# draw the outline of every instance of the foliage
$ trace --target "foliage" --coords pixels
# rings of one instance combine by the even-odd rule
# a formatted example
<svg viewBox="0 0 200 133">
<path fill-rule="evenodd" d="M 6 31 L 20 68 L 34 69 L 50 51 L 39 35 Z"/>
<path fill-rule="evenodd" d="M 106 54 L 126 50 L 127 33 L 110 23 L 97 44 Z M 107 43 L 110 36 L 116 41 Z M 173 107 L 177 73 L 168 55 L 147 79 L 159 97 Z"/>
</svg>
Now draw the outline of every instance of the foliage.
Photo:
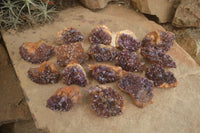
<svg viewBox="0 0 200 133">
<path fill-rule="evenodd" d="M 16 29 L 25 24 L 27 24 L 31 25 L 37 23 L 42 23 L 50 22 L 53 20 L 53 16 L 52 15 L 56 12 L 55 9 L 54 5 L 49 5 L 49 0 L 48 0 L 45 2 L 44 2 L 41 0 L 0 0 L 0 26 L 1 30 L 7 30 L 11 28 L 12 28 Z"/>
</svg>

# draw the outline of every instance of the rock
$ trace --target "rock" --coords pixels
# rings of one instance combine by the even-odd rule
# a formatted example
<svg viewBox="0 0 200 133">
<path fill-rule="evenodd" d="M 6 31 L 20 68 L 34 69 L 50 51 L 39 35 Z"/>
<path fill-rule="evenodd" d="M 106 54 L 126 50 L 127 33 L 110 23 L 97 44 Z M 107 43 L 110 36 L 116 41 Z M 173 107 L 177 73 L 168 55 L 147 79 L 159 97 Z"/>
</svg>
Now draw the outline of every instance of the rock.
<svg viewBox="0 0 200 133">
<path fill-rule="evenodd" d="M 0 98 L 0 126 L 3 124 L 14 122 L 18 120 L 29 120 L 31 119 L 31 115 L 29 111 L 29 109 L 24 98 L 23 93 L 21 89 L 20 84 L 16 76 L 12 65 L 11 64 L 10 60 L 9 62 L 9 57 L 7 53 L 5 48 L 4 48 L 3 44 L 0 44 L 0 89 L 0 94 L 2 94 Z M 0 131 L 1 133 L 1 128 Z"/>
<path fill-rule="evenodd" d="M 181 0 L 181 2 L 177 9 L 174 17 L 173 20 L 172 24 L 177 27 L 200 27 L 200 0 Z"/>
<path fill-rule="evenodd" d="M 200 33 L 200 29 L 187 29 L 185 30 L 181 30 L 177 32 L 177 36 L 176 39 L 179 45 L 193 57 L 198 64 L 200 64 L 200 35 L 199 37 Z"/>
<path fill-rule="evenodd" d="M 96 10 L 94 9 L 100 9 L 104 8 L 107 4 L 107 3 L 111 1 L 112 0 L 80 0 L 83 5 L 90 9 Z"/>
<path fill-rule="evenodd" d="M 175 1 L 167 0 L 131 0 L 132 3 L 134 7 L 140 11 L 140 12 L 151 15 L 155 15 L 158 19 L 159 22 L 162 23 L 171 22 L 171 21 L 173 17 L 174 11 L 175 13 L 174 6 Z"/>
<path fill-rule="evenodd" d="M 200 92 L 199 88 L 200 84 L 199 80 L 200 74 L 200 68 L 186 52 L 175 43 L 168 53 L 177 62 L 177 69 L 170 69 L 175 75 L 178 81 L 178 85 L 176 88 L 165 90 L 155 88 L 154 104 L 148 106 L 147 108 L 139 109 L 134 106 L 131 98 L 128 98 L 128 95 L 123 94 L 123 96 L 127 96 L 126 101 L 126 109 L 123 115 L 121 116 L 109 119 L 102 119 L 93 114 L 92 109 L 88 102 L 88 95 L 86 92 L 87 88 L 97 84 L 90 76 L 90 84 L 84 88 L 80 87 L 83 96 L 78 105 L 69 112 L 66 113 L 54 112 L 46 108 L 44 103 L 54 92 L 57 87 L 63 86 L 63 82 L 60 82 L 51 86 L 41 86 L 36 84 L 29 80 L 26 74 L 28 69 L 34 65 L 21 59 L 18 49 L 23 42 L 28 41 L 32 42 L 41 39 L 43 39 L 51 43 L 55 42 L 56 33 L 67 26 L 77 27 L 81 32 L 85 38 L 84 47 L 87 50 L 90 44 L 87 38 L 92 28 L 99 24 L 105 24 L 111 29 L 114 40 L 115 38 L 115 34 L 119 31 L 127 29 L 134 31 L 139 40 L 142 40 L 143 38 L 148 32 L 156 30 L 164 30 L 160 25 L 148 20 L 142 15 L 129 8 L 121 7 L 115 4 L 110 6 L 99 12 L 93 12 L 80 6 L 73 8 L 69 8 L 58 13 L 58 16 L 53 23 L 31 29 L 24 30 L 23 32 L 18 32 L 15 34 L 3 33 L 4 39 L 15 69 L 20 81 L 20 83 L 24 92 L 29 99 L 28 103 L 31 111 L 35 119 L 34 119 L 38 128 L 42 128 L 47 127 L 51 133 L 59 133 L 78 132 L 85 133 L 92 132 L 96 133 L 105 132 L 111 133 L 112 132 L 128 133 L 133 132 L 146 132 L 150 133 L 159 132 L 163 133 L 174 132 L 196 132 L 200 131 L 200 113 L 199 109 L 200 105 Z M 95 60 L 91 60 L 83 65 L 84 69 L 88 69 L 88 64 L 96 64 Z M 115 83 L 109 83 L 104 85 L 115 88 L 118 91 L 120 91 Z M 55 62 L 55 58 L 53 56 L 49 61 Z M 1 94 L 6 95 L 3 91 Z M 115 62 L 108 62 L 113 64 Z M 124 92 L 118 92 L 121 94 Z"/>
</svg>

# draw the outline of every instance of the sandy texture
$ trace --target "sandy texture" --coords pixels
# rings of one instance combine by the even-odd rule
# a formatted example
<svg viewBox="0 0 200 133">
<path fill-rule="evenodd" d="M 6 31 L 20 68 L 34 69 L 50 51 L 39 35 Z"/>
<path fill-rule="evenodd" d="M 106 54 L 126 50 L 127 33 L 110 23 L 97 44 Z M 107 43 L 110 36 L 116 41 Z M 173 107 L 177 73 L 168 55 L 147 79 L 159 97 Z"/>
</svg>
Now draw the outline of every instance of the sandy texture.
<svg viewBox="0 0 200 133">
<path fill-rule="evenodd" d="M 43 128 L 47 127 L 51 133 L 59 133 L 70 132 L 74 133 L 78 132 L 85 133 L 96 133 L 105 132 L 109 133 L 113 132 L 118 133 L 147 132 L 178 133 L 189 132 L 200 132 L 200 101 L 200 81 L 200 68 L 192 58 L 181 48 L 176 43 L 172 49 L 168 52 L 177 63 L 177 69 L 171 69 L 175 74 L 178 80 L 178 87 L 170 89 L 155 89 L 154 103 L 142 109 L 135 106 L 130 96 L 120 91 L 117 87 L 116 83 L 105 84 L 105 86 L 111 86 L 124 96 L 127 101 L 125 111 L 123 115 L 107 119 L 96 116 L 90 106 L 91 101 L 86 89 L 98 83 L 90 78 L 89 86 L 79 88 L 83 96 L 75 107 L 69 112 L 55 112 L 47 108 L 46 107 L 46 100 L 54 93 L 56 89 L 64 86 L 61 79 L 59 83 L 52 85 L 39 85 L 31 81 L 27 76 L 27 72 L 30 67 L 36 67 L 40 65 L 34 65 L 21 59 L 18 49 L 23 42 L 29 41 L 34 42 L 42 39 L 56 45 L 55 42 L 57 32 L 67 27 L 76 27 L 82 32 L 85 38 L 84 48 L 87 50 L 90 44 L 89 43 L 87 37 L 91 29 L 98 24 L 105 24 L 111 29 L 114 37 L 117 31 L 128 29 L 133 31 L 140 40 L 150 31 L 163 28 L 153 22 L 149 21 L 143 16 L 137 13 L 133 10 L 111 5 L 104 10 L 97 12 L 92 12 L 86 9 L 79 7 L 68 9 L 59 13 L 59 16 L 53 24 L 47 25 L 34 29 L 30 29 L 20 33 L 4 33 L 3 36 L 5 41 L 15 69 L 21 83 L 25 95 L 26 95 L 28 104 L 33 115 L 38 128 Z M 56 61 L 55 56 L 50 58 L 50 61 L 54 62 Z M 87 64 L 95 62 L 91 61 L 83 65 L 86 69 Z"/>
</svg>

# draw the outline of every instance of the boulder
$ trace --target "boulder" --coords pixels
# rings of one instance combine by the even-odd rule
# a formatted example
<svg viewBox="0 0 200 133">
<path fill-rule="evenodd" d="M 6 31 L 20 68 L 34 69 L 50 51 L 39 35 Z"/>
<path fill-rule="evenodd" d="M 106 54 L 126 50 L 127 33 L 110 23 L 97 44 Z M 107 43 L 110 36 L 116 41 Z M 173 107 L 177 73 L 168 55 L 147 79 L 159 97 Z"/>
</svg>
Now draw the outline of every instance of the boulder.
<svg viewBox="0 0 200 133">
<path fill-rule="evenodd" d="M 159 22 L 162 23 L 171 22 L 171 21 L 173 17 L 174 11 L 175 13 L 174 5 L 175 1 L 167 0 L 131 0 L 132 3 L 134 7 L 140 11 L 140 12 L 151 15 L 155 15 L 158 19 Z"/>
<path fill-rule="evenodd" d="M 105 7 L 108 3 L 109 2 L 113 0 L 80 0 L 83 5 L 90 9 L 94 9 L 93 10 L 97 9 L 101 9 Z"/>
<path fill-rule="evenodd" d="M 31 115 L 29 111 L 29 109 L 27 105 L 21 89 L 19 80 L 17 78 L 12 65 L 9 59 L 9 57 L 4 46 L 0 42 L 0 89 L 0 94 L 2 94 L 0 98 L 0 127 L 4 124 L 15 122 L 19 120 L 32 120 Z M 1 128 L 0 131 L 1 133 Z M 1 40 L 1 36 L 0 38 Z"/>
<path fill-rule="evenodd" d="M 198 64 L 200 64 L 200 35 L 199 37 L 200 33 L 200 29 L 187 29 L 185 30 L 181 30 L 177 32 L 177 36 L 176 39 L 179 45 L 193 57 Z"/>
<path fill-rule="evenodd" d="M 181 2 L 177 9 L 174 17 L 173 20 L 172 24 L 177 27 L 200 27 L 200 0 L 181 0 Z"/>
</svg>

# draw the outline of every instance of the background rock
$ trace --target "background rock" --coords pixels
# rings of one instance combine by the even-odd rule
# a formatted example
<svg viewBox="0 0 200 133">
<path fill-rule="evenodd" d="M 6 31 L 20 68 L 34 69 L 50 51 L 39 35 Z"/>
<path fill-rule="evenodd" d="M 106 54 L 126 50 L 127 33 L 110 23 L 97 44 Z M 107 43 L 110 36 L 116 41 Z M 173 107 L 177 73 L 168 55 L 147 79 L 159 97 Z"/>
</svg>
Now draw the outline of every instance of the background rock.
<svg viewBox="0 0 200 133">
<path fill-rule="evenodd" d="M 12 65 L 9 57 L 3 44 L 2 45 L 3 41 L 1 37 L 1 32 L 0 35 L 0 95 L 1 93 L 0 100 L 0 133 L 47 133 L 47 131 L 45 130 L 39 130 L 36 128 L 27 104 L 20 86 L 20 83 L 18 79 L 15 74 L 15 72 Z"/>
<path fill-rule="evenodd" d="M 29 111 L 28 107 L 25 101 L 22 91 L 20 87 L 19 82 L 16 76 L 12 65 L 6 52 L 6 50 L 2 44 L 0 44 L 0 94 L 2 94 L 0 98 L 0 127 L 3 123 L 4 124 L 11 122 L 14 122 L 18 120 L 27 120 L 31 119 L 31 115 Z"/>
<path fill-rule="evenodd" d="M 176 11 L 172 24 L 177 27 L 200 27 L 200 1 L 198 0 L 181 0 L 181 2 Z"/>
<path fill-rule="evenodd" d="M 171 22 L 171 21 L 173 17 L 174 11 L 175 13 L 174 6 L 175 1 L 167 0 L 131 0 L 132 3 L 134 7 L 140 11 L 141 12 L 146 14 L 155 15 L 157 17 L 158 17 L 159 22 L 162 23 Z"/>
<path fill-rule="evenodd" d="M 104 8 L 107 4 L 109 2 L 113 0 L 80 0 L 82 4 L 86 6 L 87 8 L 92 9 L 100 9 Z"/>
<path fill-rule="evenodd" d="M 184 49 L 195 59 L 198 64 L 200 64 L 200 29 L 187 29 L 185 30 L 181 30 L 177 31 L 176 36 L 176 40 L 180 46 Z"/>
</svg>

